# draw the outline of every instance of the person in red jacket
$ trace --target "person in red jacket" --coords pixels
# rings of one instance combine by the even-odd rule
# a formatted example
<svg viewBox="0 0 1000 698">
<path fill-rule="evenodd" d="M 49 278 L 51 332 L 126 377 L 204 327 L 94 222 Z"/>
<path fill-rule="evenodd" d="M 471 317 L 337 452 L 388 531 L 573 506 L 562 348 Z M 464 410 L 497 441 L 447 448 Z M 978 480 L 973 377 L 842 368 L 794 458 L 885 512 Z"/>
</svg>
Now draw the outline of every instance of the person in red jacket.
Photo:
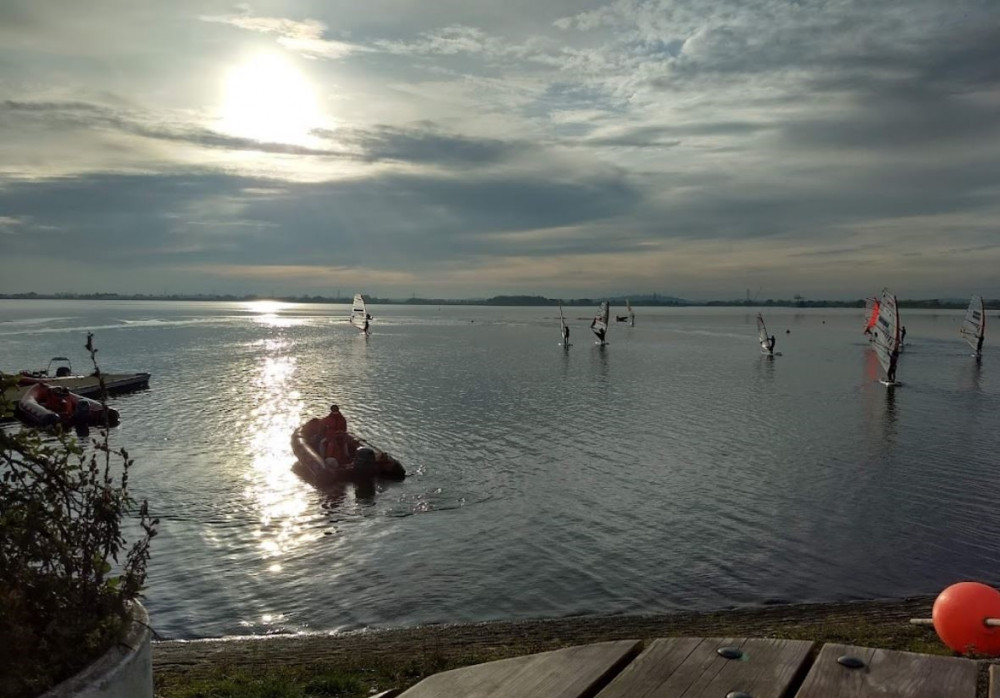
<svg viewBox="0 0 1000 698">
<path fill-rule="evenodd" d="M 331 433 L 347 432 L 347 428 L 346 419 L 340 411 L 337 404 L 331 405 L 329 414 L 320 420 L 324 430 Z"/>
<path fill-rule="evenodd" d="M 332 457 L 343 463 L 346 459 L 346 449 L 347 427 L 346 419 L 339 410 L 338 405 L 332 404 L 328 415 L 320 420 L 322 437 L 320 452 L 324 458 Z"/>
</svg>

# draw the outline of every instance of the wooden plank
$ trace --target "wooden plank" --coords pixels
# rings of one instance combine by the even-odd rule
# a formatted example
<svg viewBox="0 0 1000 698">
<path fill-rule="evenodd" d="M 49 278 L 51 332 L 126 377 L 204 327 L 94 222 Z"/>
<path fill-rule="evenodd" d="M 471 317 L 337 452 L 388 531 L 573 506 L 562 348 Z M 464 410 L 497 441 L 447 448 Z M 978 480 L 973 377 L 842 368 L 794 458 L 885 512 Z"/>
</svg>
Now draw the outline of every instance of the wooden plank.
<svg viewBox="0 0 1000 698">
<path fill-rule="evenodd" d="M 731 692 L 744 691 L 756 698 L 783 698 L 796 677 L 803 669 L 813 643 L 806 641 L 763 639 L 738 639 L 667 638 L 656 640 L 599 694 L 597 698 L 702 698 L 722 698 Z M 740 659 L 727 659 L 719 655 L 717 650 L 724 647 L 737 647 L 744 653 Z"/>
<path fill-rule="evenodd" d="M 989 698 L 1000 698 L 1000 665 L 994 665 L 996 664 L 990 666 L 989 671 Z"/>
<path fill-rule="evenodd" d="M 425 679 L 403 693 L 400 698 L 551 698 L 579 698 L 590 695 L 611 676 L 617 674 L 639 651 L 642 643 L 636 639 L 592 644 L 481 664 L 440 673 Z"/>
<path fill-rule="evenodd" d="M 827 644 L 822 649 L 795 698 L 835 698 L 839 696 L 856 698 L 976 698 L 977 663 L 967 659 L 831 644 Z M 841 665 L 837 660 L 846 655 L 857 657 L 865 663 L 864 667 L 855 670 Z"/>
</svg>

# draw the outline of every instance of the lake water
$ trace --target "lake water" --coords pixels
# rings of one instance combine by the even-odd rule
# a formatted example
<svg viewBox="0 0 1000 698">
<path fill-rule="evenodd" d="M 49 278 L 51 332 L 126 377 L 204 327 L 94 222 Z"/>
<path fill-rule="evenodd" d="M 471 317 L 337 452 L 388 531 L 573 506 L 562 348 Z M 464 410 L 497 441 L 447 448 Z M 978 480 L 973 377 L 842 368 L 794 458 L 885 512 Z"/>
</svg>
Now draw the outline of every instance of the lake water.
<svg viewBox="0 0 1000 698">
<path fill-rule="evenodd" d="M 878 362 L 862 335 L 862 310 L 764 309 L 781 357 L 760 356 L 753 311 L 735 308 L 638 308 L 635 328 L 612 322 L 606 348 L 597 347 L 587 327 L 593 309 L 569 307 L 573 347 L 561 348 L 557 308 L 373 306 L 373 335 L 367 339 L 345 322 L 348 306 L 223 303 L 0 301 L 0 370 L 37 369 L 59 354 L 86 371 L 85 332 L 93 331 L 105 372 L 151 371 L 150 390 L 112 399 L 123 420 L 112 436 L 137 460 L 130 485 L 162 521 L 154 544 L 146 600 L 156 631 L 169 639 L 597 614 L 634 614 L 790 602 L 892 597 L 934 592 L 961 578 L 996 582 L 1000 565 L 1000 513 L 995 494 L 1000 446 L 1000 352 L 989 336 L 979 365 L 957 334 L 963 312 L 901 311 L 908 333 L 895 391 L 878 384 Z M 319 491 L 291 472 L 290 431 L 338 401 L 353 431 L 399 458 L 410 472 L 405 482 L 380 485 L 377 491 Z"/>
</svg>

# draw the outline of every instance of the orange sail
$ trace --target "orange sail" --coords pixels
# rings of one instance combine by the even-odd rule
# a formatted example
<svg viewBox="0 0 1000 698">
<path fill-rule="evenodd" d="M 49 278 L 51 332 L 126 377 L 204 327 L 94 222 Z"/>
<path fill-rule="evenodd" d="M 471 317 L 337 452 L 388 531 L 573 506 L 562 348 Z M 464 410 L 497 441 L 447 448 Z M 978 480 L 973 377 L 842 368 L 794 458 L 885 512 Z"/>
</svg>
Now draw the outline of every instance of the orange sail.
<svg viewBox="0 0 1000 698">
<path fill-rule="evenodd" d="M 870 310 L 868 319 L 864 331 L 865 334 L 869 334 L 871 330 L 875 325 L 878 319 L 880 310 L 880 301 L 876 298 L 870 298 L 866 300 L 866 305 Z"/>
</svg>

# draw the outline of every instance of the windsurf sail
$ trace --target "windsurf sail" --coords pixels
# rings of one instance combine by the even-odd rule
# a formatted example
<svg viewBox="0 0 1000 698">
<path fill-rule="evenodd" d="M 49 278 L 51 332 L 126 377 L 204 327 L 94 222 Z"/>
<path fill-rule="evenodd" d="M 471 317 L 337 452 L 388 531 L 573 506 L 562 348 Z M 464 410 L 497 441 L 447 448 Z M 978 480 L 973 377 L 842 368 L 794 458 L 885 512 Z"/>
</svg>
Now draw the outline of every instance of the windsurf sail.
<svg viewBox="0 0 1000 698">
<path fill-rule="evenodd" d="M 367 327 L 367 321 L 368 317 L 365 302 L 362 294 L 358 293 L 354 297 L 350 321 L 351 324 L 360 330 L 366 331 Z"/>
<path fill-rule="evenodd" d="M 874 297 L 870 297 L 865 300 L 866 313 L 865 311 L 866 323 L 864 330 L 864 334 L 868 335 L 870 341 L 873 337 L 873 329 L 878 320 L 880 303 L 878 298 Z"/>
<path fill-rule="evenodd" d="M 762 352 L 769 354 L 773 354 L 773 349 L 771 345 L 770 340 L 762 314 L 758 313 L 756 317 L 759 341 Z"/>
<path fill-rule="evenodd" d="M 984 339 L 986 316 L 983 299 L 974 295 L 972 297 L 960 331 L 962 336 L 972 349 L 976 352 L 976 356 L 980 356 L 982 351 L 982 343 Z"/>
<path fill-rule="evenodd" d="M 605 301 L 601 303 L 598 313 L 594 318 L 590 326 L 592 330 L 603 343 L 608 327 L 610 309 L 608 301 Z"/>
<path fill-rule="evenodd" d="M 569 333 L 567 324 L 564 315 L 563 310 L 561 302 L 559 306 L 560 316 L 560 338 L 564 345 L 568 346 L 569 340 Z"/>
<path fill-rule="evenodd" d="M 874 335 L 873 344 L 880 363 L 885 372 L 889 383 L 895 383 L 896 368 L 901 342 L 901 328 L 895 295 L 887 289 L 883 289 L 879 302 L 879 312 L 877 321 L 872 331 Z"/>
<path fill-rule="evenodd" d="M 627 307 L 630 326 L 635 327 L 635 315 L 629 300 L 630 299 L 626 299 L 626 303 Z"/>
</svg>

